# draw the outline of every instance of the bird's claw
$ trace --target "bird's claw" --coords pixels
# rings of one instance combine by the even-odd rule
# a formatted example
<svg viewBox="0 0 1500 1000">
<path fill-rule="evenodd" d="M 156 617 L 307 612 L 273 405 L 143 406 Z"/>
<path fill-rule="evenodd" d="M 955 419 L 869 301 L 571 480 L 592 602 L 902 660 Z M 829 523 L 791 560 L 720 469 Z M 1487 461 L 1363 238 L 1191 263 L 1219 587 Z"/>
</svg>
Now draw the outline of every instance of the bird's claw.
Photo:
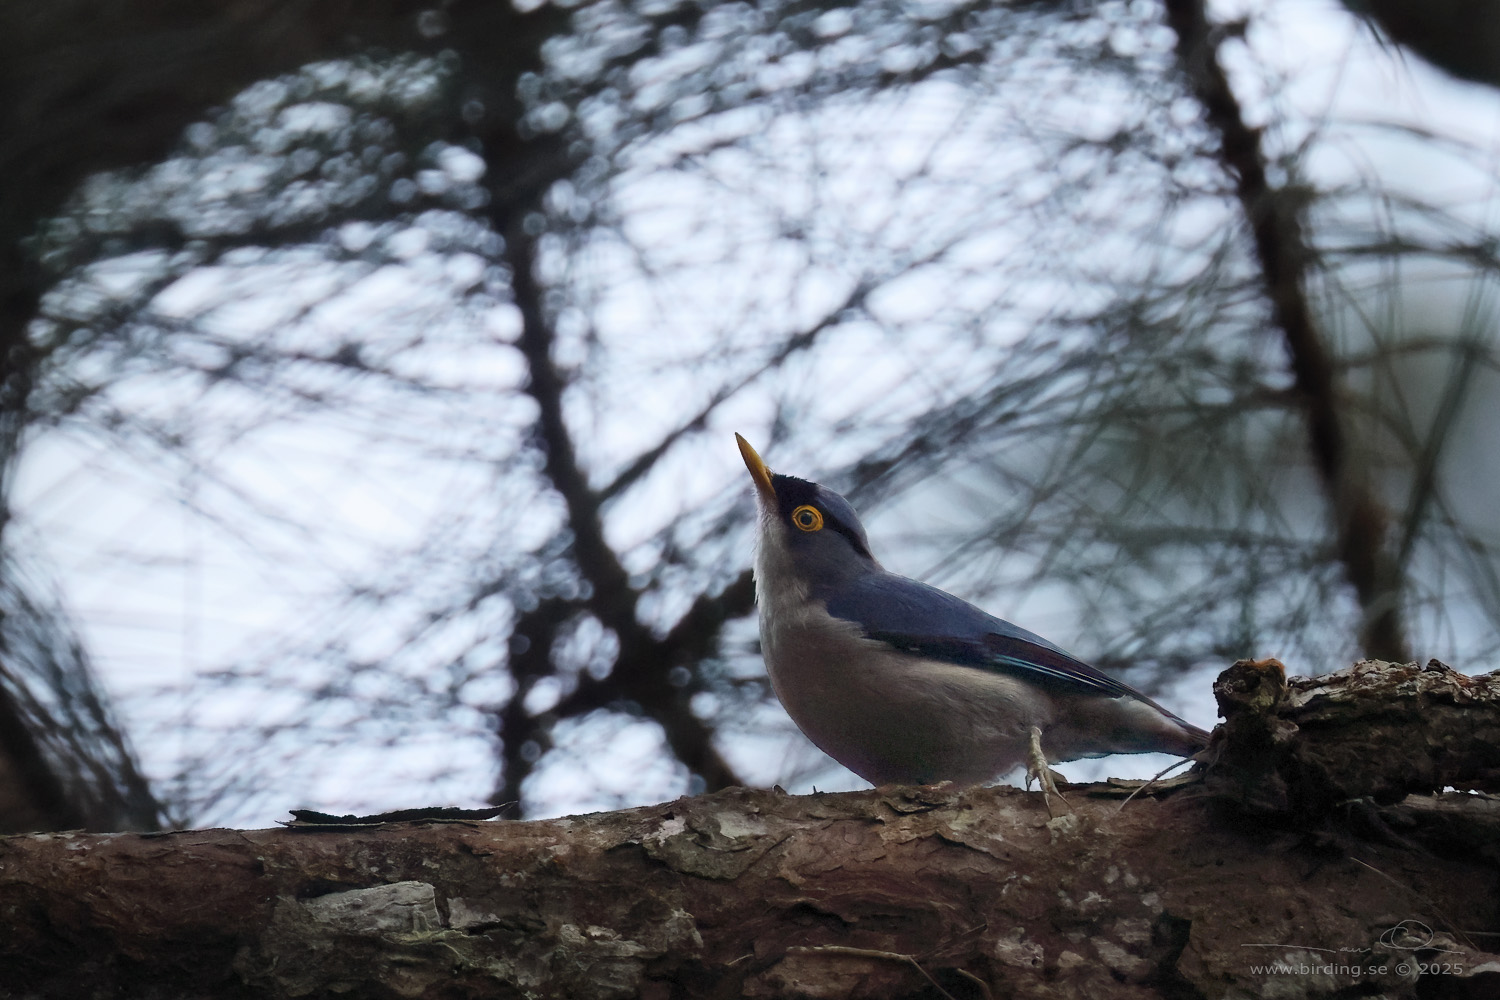
<svg viewBox="0 0 1500 1000">
<path fill-rule="evenodd" d="M 1050 818 L 1055 817 L 1051 800 L 1054 795 L 1066 807 L 1069 812 L 1073 812 L 1072 807 L 1058 789 L 1055 780 L 1059 776 L 1049 768 L 1041 746 L 1041 730 L 1034 726 L 1030 728 L 1026 778 L 1028 788 L 1032 778 L 1036 779 L 1043 795 L 1044 803 Z"/>
</svg>

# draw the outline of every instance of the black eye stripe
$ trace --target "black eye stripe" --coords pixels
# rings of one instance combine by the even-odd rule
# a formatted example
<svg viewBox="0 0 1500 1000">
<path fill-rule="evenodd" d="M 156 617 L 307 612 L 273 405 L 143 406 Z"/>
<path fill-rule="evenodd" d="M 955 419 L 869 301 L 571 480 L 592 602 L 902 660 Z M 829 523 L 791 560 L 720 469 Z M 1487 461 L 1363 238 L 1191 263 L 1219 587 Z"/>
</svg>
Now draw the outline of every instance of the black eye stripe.
<svg viewBox="0 0 1500 1000">
<path fill-rule="evenodd" d="M 872 557 L 864 540 L 853 511 L 842 498 L 814 483 L 794 477 L 773 473 L 771 477 L 783 523 L 807 534 L 814 533 L 798 525 L 793 517 L 798 508 L 805 506 L 818 511 L 822 521 L 822 529 L 836 533 L 846 538 L 855 552 L 866 558 Z"/>
<path fill-rule="evenodd" d="M 870 554 L 861 539 L 853 532 L 844 526 L 836 523 L 830 525 L 834 531 L 846 538 L 855 551 L 869 558 Z"/>
</svg>

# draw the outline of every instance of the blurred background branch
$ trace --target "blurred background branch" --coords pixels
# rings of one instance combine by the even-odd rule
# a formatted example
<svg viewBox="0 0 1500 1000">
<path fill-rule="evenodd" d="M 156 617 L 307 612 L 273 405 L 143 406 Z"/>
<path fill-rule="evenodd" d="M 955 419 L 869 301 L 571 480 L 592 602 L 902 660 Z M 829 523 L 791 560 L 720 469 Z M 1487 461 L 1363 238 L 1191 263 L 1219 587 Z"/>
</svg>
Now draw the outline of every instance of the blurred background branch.
<svg viewBox="0 0 1500 1000">
<path fill-rule="evenodd" d="M 1281 332 L 1305 416 L 1311 454 L 1327 495 L 1336 529 L 1339 558 L 1362 608 L 1361 647 L 1368 658 L 1405 663 L 1410 656 L 1401 614 L 1396 567 L 1387 546 L 1387 515 L 1363 470 L 1351 454 L 1339 407 L 1333 360 L 1314 319 L 1306 293 L 1305 269 L 1315 261 L 1302 233 L 1300 184 L 1274 189 L 1267 178 L 1265 157 L 1256 131 L 1247 126 L 1240 105 L 1221 66 L 1204 4 L 1195 0 L 1165 0 L 1170 22 L 1177 35 L 1178 57 L 1209 122 L 1219 134 L 1224 165 L 1235 181 L 1236 193 L 1251 233 L 1273 320 Z"/>
</svg>

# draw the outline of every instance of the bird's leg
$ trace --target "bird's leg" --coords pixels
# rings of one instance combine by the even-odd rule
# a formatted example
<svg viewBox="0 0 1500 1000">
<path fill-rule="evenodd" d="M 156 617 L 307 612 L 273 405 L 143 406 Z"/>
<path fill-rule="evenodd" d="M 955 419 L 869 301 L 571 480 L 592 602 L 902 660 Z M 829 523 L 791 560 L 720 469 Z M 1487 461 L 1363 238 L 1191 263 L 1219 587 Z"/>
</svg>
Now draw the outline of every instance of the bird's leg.
<svg viewBox="0 0 1500 1000">
<path fill-rule="evenodd" d="M 1034 725 L 1030 730 L 1027 769 L 1027 777 L 1028 785 L 1032 776 L 1036 778 L 1042 792 L 1049 817 L 1054 817 L 1050 796 L 1056 796 L 1071 813 L 1071 806 L 1057 788 L 1052 772 L 1049 767 L 1041 746 L 1041 730 Z"/>
</svg>

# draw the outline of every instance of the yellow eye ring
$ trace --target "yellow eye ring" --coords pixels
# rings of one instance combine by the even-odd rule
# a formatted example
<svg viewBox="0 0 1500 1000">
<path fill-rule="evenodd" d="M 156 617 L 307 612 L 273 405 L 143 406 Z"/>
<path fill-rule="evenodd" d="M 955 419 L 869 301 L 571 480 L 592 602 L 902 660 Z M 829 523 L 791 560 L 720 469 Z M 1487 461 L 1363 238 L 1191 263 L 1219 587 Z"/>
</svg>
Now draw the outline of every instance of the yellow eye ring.
<svg viewBox="0 0 1500 1000">
<path fill-rule="evenodd" d="M 792 523 L 801 530 L 807 532 L 819 531 L 824 525 L 823 515 L 817 509 L 809 505 L 802 505 L 793 510 L 791 516 Z"/>
</svg>

